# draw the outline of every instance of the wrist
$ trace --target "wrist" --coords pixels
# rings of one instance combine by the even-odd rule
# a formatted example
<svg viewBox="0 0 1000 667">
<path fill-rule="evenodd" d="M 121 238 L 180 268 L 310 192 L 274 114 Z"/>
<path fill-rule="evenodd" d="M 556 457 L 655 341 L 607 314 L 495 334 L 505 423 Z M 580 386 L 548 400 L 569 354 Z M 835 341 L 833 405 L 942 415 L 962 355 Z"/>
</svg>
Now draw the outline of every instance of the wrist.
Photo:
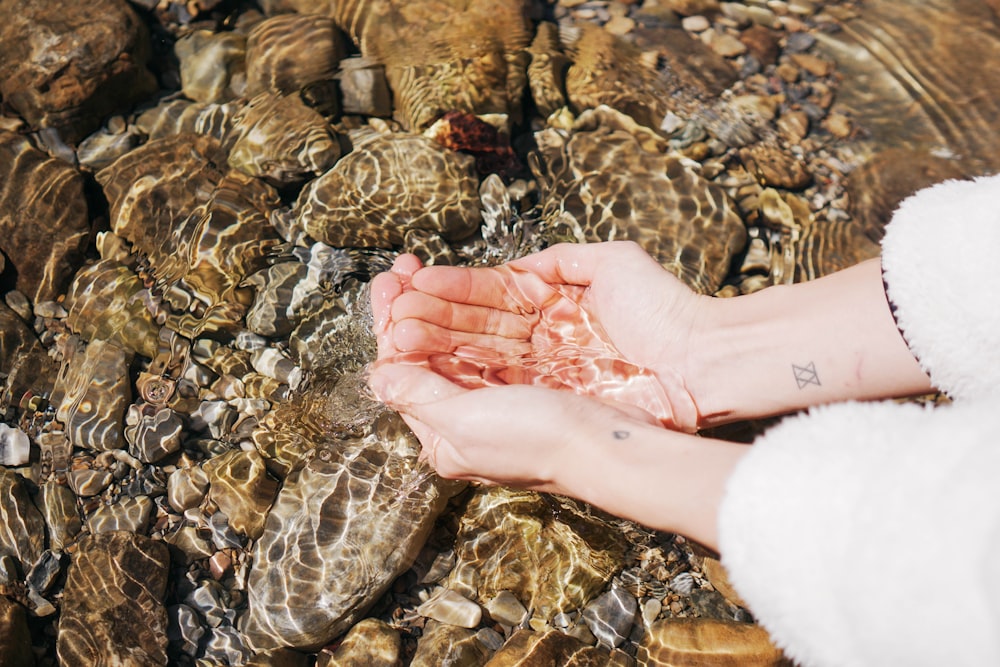
<svg viewBox="0 0 1000 667">
<path fill-rule="evenodd" d="M 891 315 L 882 284 L 880 264 L 875 259 L 811 282 L 771 287 L 754 294 L 726 299 L 714 298 L 703 306 L 703 313 L 692 332 L 692 344 L 682 371 L 698 409 L 700 427 L 739 420 L 776 415 L 823 403 L 847 400 L 869 400 L 925 393 L 932 387 L 904 342 Z"/>
<path fill-rule="evenodd" d="M 746 446 L 686 434 L 629 420 L 620 420 L 613 423 L 590 424 L 588 442 L 574 452 L 573 462 L 567 468 L 561 492 L 589 503 L 610 513 L 661 531 L 680 533 L 711 548 L 717 548 L 717 524 L 718 510 L 729 476 L 746 451 Z"/>
</svg>

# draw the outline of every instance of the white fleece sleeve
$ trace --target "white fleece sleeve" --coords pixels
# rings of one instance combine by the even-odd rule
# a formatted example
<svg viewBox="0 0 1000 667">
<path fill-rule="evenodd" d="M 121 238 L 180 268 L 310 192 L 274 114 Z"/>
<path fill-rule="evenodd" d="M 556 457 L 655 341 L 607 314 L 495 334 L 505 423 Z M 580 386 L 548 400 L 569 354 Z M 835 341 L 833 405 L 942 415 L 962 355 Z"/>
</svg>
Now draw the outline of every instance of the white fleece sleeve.
<svg viewBox="0 0 1000 667">
<path fill-rule="evenodd" d="M 1000 178 L 999 174 L 971 181 L 948 181 L 923 190 L 902 202 L 887 228 L 882 244 L 882 266 L 889 299 L 894 306 L 897 323 L 908 344 L 935 386 L 956 399 L 971 398 L 1000 390 L 1000 297 L 997 285 L 997 269 L 1000 256 Z"/>
<path fill-rule="evenodd" d="M 848 403 L 816 408 L 806 414 L 786 419 L 760 438 L 732 475 L 719 513 L 720 551 L 733 585 L 777 644 L 804 666 L 1000 666 L 1000 442 L 1000 412 L 992 400 L 927 409 L 913 404 L 881 403 Z"/>
<path fill-rule="evenodd" d="M 720 551 L 735 587 L 786 654 L 807 666 L 929 665 L 967 666 L 1000 665 L 1000 344 L 1000 302 L 995 281 L 1000 249 L 1000 175 L 969 182 L 952 181 L 929 188 L 902 202 L 883 240 L 883 272 L 900 330 L 934 384 L 956 399 L 954 404 L 931 409 L 893 402 L 825 406 L 785 420 L 759 438 L 730 478 L 719 516 Z"/>
</svg>

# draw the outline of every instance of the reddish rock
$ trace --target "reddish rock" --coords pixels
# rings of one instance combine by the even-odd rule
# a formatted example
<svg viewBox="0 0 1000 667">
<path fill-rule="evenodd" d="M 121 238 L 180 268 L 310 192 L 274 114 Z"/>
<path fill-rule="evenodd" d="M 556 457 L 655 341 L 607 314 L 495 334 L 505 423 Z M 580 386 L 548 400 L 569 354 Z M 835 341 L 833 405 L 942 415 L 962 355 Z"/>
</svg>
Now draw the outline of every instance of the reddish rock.
<svg viewBox="0 0 1000 667">
<path fill-rule="evenodd" d="M 5 102 L 19 112 L 34 129 L 51 128 L 57 129 L 64 140 L 74 143 L 96 130 L 103 118 L 149 96 L 157 87 L 155 79 L 146 67 L 150 54 L 149 33 L 126 0 L 93 0 L 83 3 L 54 0 L 0 0 L 0 92 Z"/>
</svg>

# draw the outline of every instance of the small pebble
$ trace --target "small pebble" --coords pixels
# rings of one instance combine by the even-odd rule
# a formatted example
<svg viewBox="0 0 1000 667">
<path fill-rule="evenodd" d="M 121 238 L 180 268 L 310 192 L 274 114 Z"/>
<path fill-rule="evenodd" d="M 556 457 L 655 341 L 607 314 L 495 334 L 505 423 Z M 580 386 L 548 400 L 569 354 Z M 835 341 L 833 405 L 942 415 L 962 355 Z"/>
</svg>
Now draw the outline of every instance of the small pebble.
<svg viewBox="0 0 1000 667">
<path fill-rule="evenodd" d="M 486 603 L 486 608 L 492 618 L 496 621 L 508 626 L 517 626 L 522 622 L 527 614 L 527 610 L 511 591 L 502 591 Z"/>
<path fill-rule="evenodd" d="M 709 21 L 705 16 L 699 15 L 684 17 L 681 22 L 682 27 L 689 32 L 699 33 L 709 29 L 711 25 Z"/>
<path fill-rule="evenodd" d="M 449 589 L 439 587 L 426 602 L 422 603 L 416 610 L 418 614 L 448 624 L 468 628 L 474 628 L 480 623 L 482 616 L 482 609 L 476 603 Z"/>
<path fill-rule="evenodd" d="M 852 125 L 850 119 L 842 114 L 834 112 L 828 115 L 823 124 L 823 125 L 831 134 L 839 139 L 847 138 L 852 133 Z"/>
<path fill-rule="evenodd" d="M 591 632 L 601 643 L 610 648 L 619 647 L 629 635 L 632 626 L 638 609 L 638 604 L 635 598 L 623 588 L 614 585 L 611 590 L 597 597 L 586 606 L 583 612 L 583 618 Z"/>
<path fill-rule="evenodd" d="M 635 21 L 629 17 L 623 16 L 612 16 L 608 22 L 604 25 L 604 29 L 612 34 L 620 36 L 626 35 L 635 28 Z"/>
</svg>

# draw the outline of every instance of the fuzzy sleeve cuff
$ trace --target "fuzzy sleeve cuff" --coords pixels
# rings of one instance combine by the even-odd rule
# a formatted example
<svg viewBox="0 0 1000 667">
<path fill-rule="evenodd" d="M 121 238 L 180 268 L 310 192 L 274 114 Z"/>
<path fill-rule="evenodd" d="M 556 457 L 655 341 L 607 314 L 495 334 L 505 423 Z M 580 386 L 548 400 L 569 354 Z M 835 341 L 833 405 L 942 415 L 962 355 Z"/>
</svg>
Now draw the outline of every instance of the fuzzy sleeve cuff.
<svg viewBox="0 0 1000 667">
<path fill-rule="evenodd" d="M 882 265 L 887 291 L 900 331 L 934 385 L 954 398 L 970 398 L 1000 391 L 1000 298 L 997 291 L 997 267 L 1000 256 L 1000 174 L 971 181 L 948 181 L 926 189 L 903 201 L 887 228 L 882 244 Z"/>
<path fill-rule="evenodd" d="M 760 437 L 730 478 L 719 516 L 720 551 L 734 587 L 785 654 L 804 665 L 1000 665 L 1000 491 L 1000 449 L 996 442 L 1000 419 L 992 403 L 972 402 L 928 409 L 910 403 L 842 403 L 813 409 L 807 414 L 788 418 Z"/>
</svg>

